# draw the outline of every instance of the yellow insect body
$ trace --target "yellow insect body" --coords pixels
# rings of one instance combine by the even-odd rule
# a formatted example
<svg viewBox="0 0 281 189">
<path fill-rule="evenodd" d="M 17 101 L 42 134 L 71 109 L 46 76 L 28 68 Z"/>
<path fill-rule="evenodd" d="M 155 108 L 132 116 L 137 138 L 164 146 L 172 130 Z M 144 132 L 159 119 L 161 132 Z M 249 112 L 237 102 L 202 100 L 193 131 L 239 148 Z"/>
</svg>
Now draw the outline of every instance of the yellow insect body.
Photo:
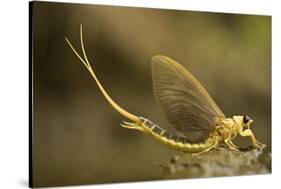
<svg viewBox="0 0 281 189">
<path fill-rule="evenodd" d="M 123 122 L 122 126 L 131 129 L 135 129 L 139 130 L 144 133 L 153 137 L 153 138 L 166 145 L 181 151 L 192 152 L 200 152 L 213 147 L 217 145 L 217 139 L 214 137 L 210 137 L 204 141 L 200 143 L 192 143 L 188 141 L 185 137 L 179 136 L 178 136 L 170 132 L 163 129 L 157 125 L 153 124 L 152 122 L 145 118 L 140 117 L 141 122 L 140 120 L 139 126 L 138 126 L 134 123 Z"/>
<path fill-rule="evenodd" d="M 82 33 L 82 24 L 80 30 L 80 34 L 81 46 L 84 58 L 79 55 L 67 38 L 65 38 L 72 50 L 88 70 L 91 75 L 96 82 L 100 90 L 105 98 L 114 109 L 133 122 L 124 122 L 120 125 L 125 128 L 138 130 L 148 135 L 166 145 L 181 151 L 199 154 L 210 150 L 222 143 L 226 144 L 231 150 L 238 150 L 238 148 L 232 141 L 238 134 L 244 137 L 250 137 L 252 142 L 253 146 L 261 148 L 266 146 L 258 141 L 257 141 L 249 126 L 254 121 L 247 116 L 234 116 L 231 118 L 227 118 L 209 95 L 202 85 L 181 65 L 168 57 L 160 55 L 152 57 L 152 69 L 153 87 L 155 96 L 171 126 L 183 134 L 183 136 L 176 135 L 160 127 L 149 120 L 140 116 L 137 116 L 127 111 L 114 102 L 104 89 L 97 78 L 89 62 L 85 52 Z"/>
</svg>

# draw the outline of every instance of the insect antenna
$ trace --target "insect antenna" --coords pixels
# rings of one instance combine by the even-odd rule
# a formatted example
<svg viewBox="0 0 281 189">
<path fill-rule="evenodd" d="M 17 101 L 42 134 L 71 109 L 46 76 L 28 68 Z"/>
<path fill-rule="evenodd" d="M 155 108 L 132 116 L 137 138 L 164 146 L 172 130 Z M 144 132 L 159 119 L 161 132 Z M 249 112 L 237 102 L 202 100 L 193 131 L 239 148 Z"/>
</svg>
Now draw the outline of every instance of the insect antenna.
<svg viewBox="0 0 281 189">
<path fill-rule="evenodd" d="M 76 50 L 66 36 L 65 39 L 68 44 L 72 50 L 79 59 L 84 65 L 87 69 L 97 84 L 99 89 L 105 98 L 108 102 L 114 109 L 125 117 L 135 122 L 140 122 L 140 119 L 136 116 L 130 113 L 121 107 L 116 103 L 112 100 L 112 99 L 107 93 L 99 81 L 95 74 L 87 57 L 84 46 L 83 39 L 83 34 L 82 23 L 80 26 L 80 41 L 84 59 L 82 58 Z"/>
</svg>

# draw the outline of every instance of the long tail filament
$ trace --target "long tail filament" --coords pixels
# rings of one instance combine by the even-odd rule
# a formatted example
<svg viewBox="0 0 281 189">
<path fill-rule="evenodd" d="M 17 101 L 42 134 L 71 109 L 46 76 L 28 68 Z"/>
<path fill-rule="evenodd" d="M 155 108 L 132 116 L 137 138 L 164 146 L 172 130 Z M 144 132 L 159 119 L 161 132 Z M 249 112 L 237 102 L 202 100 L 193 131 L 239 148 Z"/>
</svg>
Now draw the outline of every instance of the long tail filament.
<svg viewBox="0 0 281 189">
<path fill-rule="evenodd" d="M 138 117 L 130 113 L 124 109 L 114 102 L 110 96 L 107 93 L 97 78 L 88 60 L 85 50 L 83 40 L 82 27 L 82 23 L 80 26 L 80 38 L 81 46 L 84 58 L 84 59 L 80 56 L 71 43 L 66 36 L 65 39 L 68 44 L 71 48 L 72 50 L 75 54 L 77 56 L 87 69 L 97 84 L 101 92 L 110 105 L 117 111 L 125 117 L 135 122 L 139 122 L 140 120 Z"/>
</svg>

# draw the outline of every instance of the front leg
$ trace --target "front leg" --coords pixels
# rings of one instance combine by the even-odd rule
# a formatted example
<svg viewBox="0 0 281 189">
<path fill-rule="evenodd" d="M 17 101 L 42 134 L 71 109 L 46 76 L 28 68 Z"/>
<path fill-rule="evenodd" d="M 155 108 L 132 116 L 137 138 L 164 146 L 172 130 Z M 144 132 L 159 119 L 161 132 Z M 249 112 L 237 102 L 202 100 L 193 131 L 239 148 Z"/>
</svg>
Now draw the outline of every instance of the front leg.
<svg viewBox="0 0 281 189">
<path fill-rule="evenodd" d="M 266 145 L 256 140 L 256 139 L 253 133 L 250 129 L 247 129 L 239 133 L 240 135 L 244 137 L 248 136 L 251 137 L 251 140 L 253 144 L 255 147 L 264 148 Z"/>
</svg>

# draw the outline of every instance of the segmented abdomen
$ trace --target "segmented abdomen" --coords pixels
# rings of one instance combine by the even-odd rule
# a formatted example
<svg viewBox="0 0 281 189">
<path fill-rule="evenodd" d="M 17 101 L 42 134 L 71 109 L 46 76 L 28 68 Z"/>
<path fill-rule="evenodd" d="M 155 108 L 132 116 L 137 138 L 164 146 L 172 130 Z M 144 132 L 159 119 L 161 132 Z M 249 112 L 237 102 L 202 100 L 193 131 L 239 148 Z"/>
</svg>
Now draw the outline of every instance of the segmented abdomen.
<svg viewBox="0 0 281 189">
<path fill-rule="evenodd" d="M 143 128 L 147 130 L 149 134 L 159 141 L 170 146 L 179 150 L 185 151 L 188 152 L 199 152 L 212 146 L 215 142 L 216 141 L 212 138 L 208 138 L 207 140 L 203 141 L 200 143 L 193 143 L 189 141 L 186 137 L 180 136 L 179 136 L 164 129 L 155 124 L 151 121 L 143 117 L 139 117 L 139 118 L 142 122 L 142 124 Z"/>
</svg>

